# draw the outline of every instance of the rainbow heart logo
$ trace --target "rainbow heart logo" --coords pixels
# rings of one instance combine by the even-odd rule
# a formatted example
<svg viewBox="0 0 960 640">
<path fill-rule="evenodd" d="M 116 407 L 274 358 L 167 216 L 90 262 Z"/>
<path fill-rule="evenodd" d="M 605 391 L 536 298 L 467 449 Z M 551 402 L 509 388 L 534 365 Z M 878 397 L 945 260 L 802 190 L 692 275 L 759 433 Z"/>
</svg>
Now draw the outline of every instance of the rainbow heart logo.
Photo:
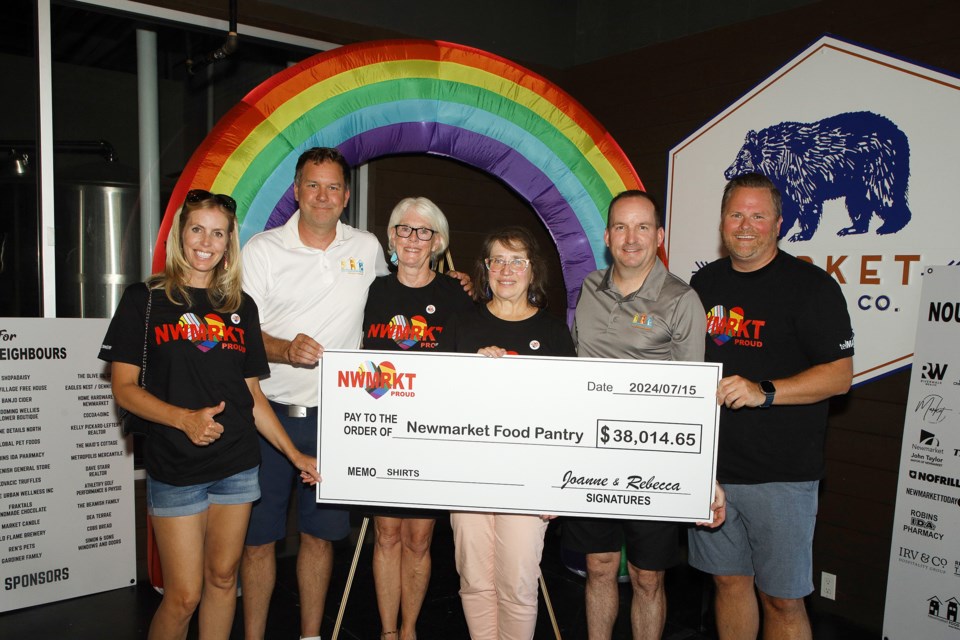
<svg viewBox="0 0 960 640">
<path fill-rule="evenodd" d="M 364 390 L 375 399 L 378 399 L 386 394 L 390 388 L 383 378 L 387 377 L 390 381 L 395 378 L 396 370 L 395 366 L 391 363 L 387 361 L 382 362 L 378 365 L 370 361 L 366 361 L 359 366 L 358 370 L 365 380 Z"/>
<path fill-rule="evenodd" d="M 207 352 L 216 346 L 220 341 L 225 329 L 225 324 L 221 317 L 214 313 L 208 313 L 202 320 L 195 313 L 187 313 L 182 315 L 178 322 L 184 333 L 200 351 Z"/>
<path fill-rule="evenodd" d="M 390 335 L 393 336 L 395 342 L 400 348 L 405 350 L 409 349 L 418 343 L 421 339 L 428 325 L 422 316 L 414 316 L 408 320 L 404 315 L 397 315 L 390 319 Z"/>
<path fill-rule="evenodd" d="M 737 332 L 736 327 L 739 327 L 741 322 L 744 318 L 744 313 L 742 307 L 734 307 L 728 310 L 722 305 L 716 305 L 706 314 L 707 326 L 707 332 L 718 346 L 726 344 Z"/>
</svg>

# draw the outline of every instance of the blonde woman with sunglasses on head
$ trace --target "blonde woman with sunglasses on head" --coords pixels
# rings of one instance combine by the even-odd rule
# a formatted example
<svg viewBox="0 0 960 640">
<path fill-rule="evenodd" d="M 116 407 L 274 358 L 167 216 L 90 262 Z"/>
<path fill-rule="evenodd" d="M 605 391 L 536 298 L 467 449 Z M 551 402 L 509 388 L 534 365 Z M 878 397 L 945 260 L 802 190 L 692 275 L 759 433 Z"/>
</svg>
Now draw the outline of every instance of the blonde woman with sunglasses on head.
<svg viewBox="0 0 960 640">
<path fill-rule="evenodd" d="M 199 634 L 201 639 L 229 638 L 236 604 L 236 577 L 252 502 L 259 498 L 258 468 L 260 459 L 257 432 L 290 459 L 309 485 L 319 481 L 315 459 L 298 451 L 284 432 L 260 389 L 259 377 L 268 373 L 256 303 L 241 291 L 236 203 L 231 197 L 196 189 L 190 191 L 169 232 L 165 270 L 125 290 L 104 340 L 99 357 L 112 363 L 112 389 L 118 404 L 149 423 L 145 449 L 147 507 L 154 527 L 164 578 L 164 598 L 152 621 L 149 634 L 150 639 L 185 639 L 192 615 L 199 605 Z M 139 375 L 145 362 L 145 375 L 142 388 Z"/>
</svg>

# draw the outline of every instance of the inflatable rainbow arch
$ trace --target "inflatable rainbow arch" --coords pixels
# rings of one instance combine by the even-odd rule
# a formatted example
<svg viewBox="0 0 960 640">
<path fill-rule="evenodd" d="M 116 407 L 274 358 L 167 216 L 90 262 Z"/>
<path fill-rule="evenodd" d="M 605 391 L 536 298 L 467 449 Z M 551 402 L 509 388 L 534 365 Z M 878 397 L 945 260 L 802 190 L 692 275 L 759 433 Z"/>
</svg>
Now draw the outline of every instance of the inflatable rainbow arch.
<svg viewBox="0 0 960 640">
<path fill-rule="evenodd" d="M 165 241 L 173 218 L 191 187 L 231 194 L 237 201 L 241 244 L 257 232 L 280 225 L 296 211 L 292 185 L 296 160 L 303 151 L 314 146 L 338 147 L 353 167 L 390 154 L 422 153 L 453 158 L 496 176 L 528 202 L 545 224 L 557 245 L 571 309 L 575 304 L 581 281 L 590 271 L 608 264 L 603 238 L 607 206 L 613 194 L 643 186 L 624 153 L 603 127 L 574 99 L 551 82 L 514 63 L 481 50 L 449 43 L 423 40 L 393 40 L 355 44 L 318 54 L 273 76 L 251 92 L 222 118 L 190 159 L 173 192 L 162 222 L 154 255 L 154 270 L 162 269 Z"/>
</svg>

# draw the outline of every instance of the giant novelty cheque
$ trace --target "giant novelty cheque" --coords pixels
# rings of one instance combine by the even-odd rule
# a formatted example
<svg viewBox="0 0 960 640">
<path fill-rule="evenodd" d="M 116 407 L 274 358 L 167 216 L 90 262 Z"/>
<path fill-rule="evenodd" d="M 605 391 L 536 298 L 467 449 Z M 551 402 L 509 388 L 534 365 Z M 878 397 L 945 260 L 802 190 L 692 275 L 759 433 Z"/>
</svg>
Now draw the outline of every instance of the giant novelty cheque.
<svg viewBox="0 0 960 640">
<path fill-rule="evenodd" d="M 512 356 L 497 358 L 460 354 L 407 354 L 395 352 L 326 350 L 321 360 L 318 456 L 322 480 L 317 489 L 318 501 L 327 503 L 680 521 L 710 521 L 714 486 L 719 409 L 715 397 L 721 364 Z"/>
</svg>

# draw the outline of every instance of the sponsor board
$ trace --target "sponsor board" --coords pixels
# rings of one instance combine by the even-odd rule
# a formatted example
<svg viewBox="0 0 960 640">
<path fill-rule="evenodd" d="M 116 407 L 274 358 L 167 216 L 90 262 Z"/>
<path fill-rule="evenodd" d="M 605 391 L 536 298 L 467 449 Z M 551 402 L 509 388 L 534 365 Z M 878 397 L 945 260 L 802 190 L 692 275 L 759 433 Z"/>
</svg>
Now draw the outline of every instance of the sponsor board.
<svg viewBox="0 0 960 640">
<path fill-rule="evenodd" d="M 133 457 L 118 425 L 108 366 L 96 358 L 98 347 L 109 323 L 107 319 L 64 319 L 0 318 L 0 563 L 0 611 L 6 611 L 128 586 L 136 582 Z"/>
<path fill-rule="evenodd" d="M 956 558 L 957 533 L 960 529 L 960 460 L 956 453 L 960 446 L 957 412 L 960 408 L 960 389 L 948 382 L 960 357 L 960 324 L 954 322 L 954 307 L 943 302 L 960 289 L 960 269 L 953 267 L 935 267 L 926 269 L 916 337 L 916 363 L 911 376 L 901 451 L 899 483 L 892 536 L 883 635 L 889 638 L 921 637 L 925 639 L 960 638 L 958 622 L 960 559 Z"/>
</svg>

